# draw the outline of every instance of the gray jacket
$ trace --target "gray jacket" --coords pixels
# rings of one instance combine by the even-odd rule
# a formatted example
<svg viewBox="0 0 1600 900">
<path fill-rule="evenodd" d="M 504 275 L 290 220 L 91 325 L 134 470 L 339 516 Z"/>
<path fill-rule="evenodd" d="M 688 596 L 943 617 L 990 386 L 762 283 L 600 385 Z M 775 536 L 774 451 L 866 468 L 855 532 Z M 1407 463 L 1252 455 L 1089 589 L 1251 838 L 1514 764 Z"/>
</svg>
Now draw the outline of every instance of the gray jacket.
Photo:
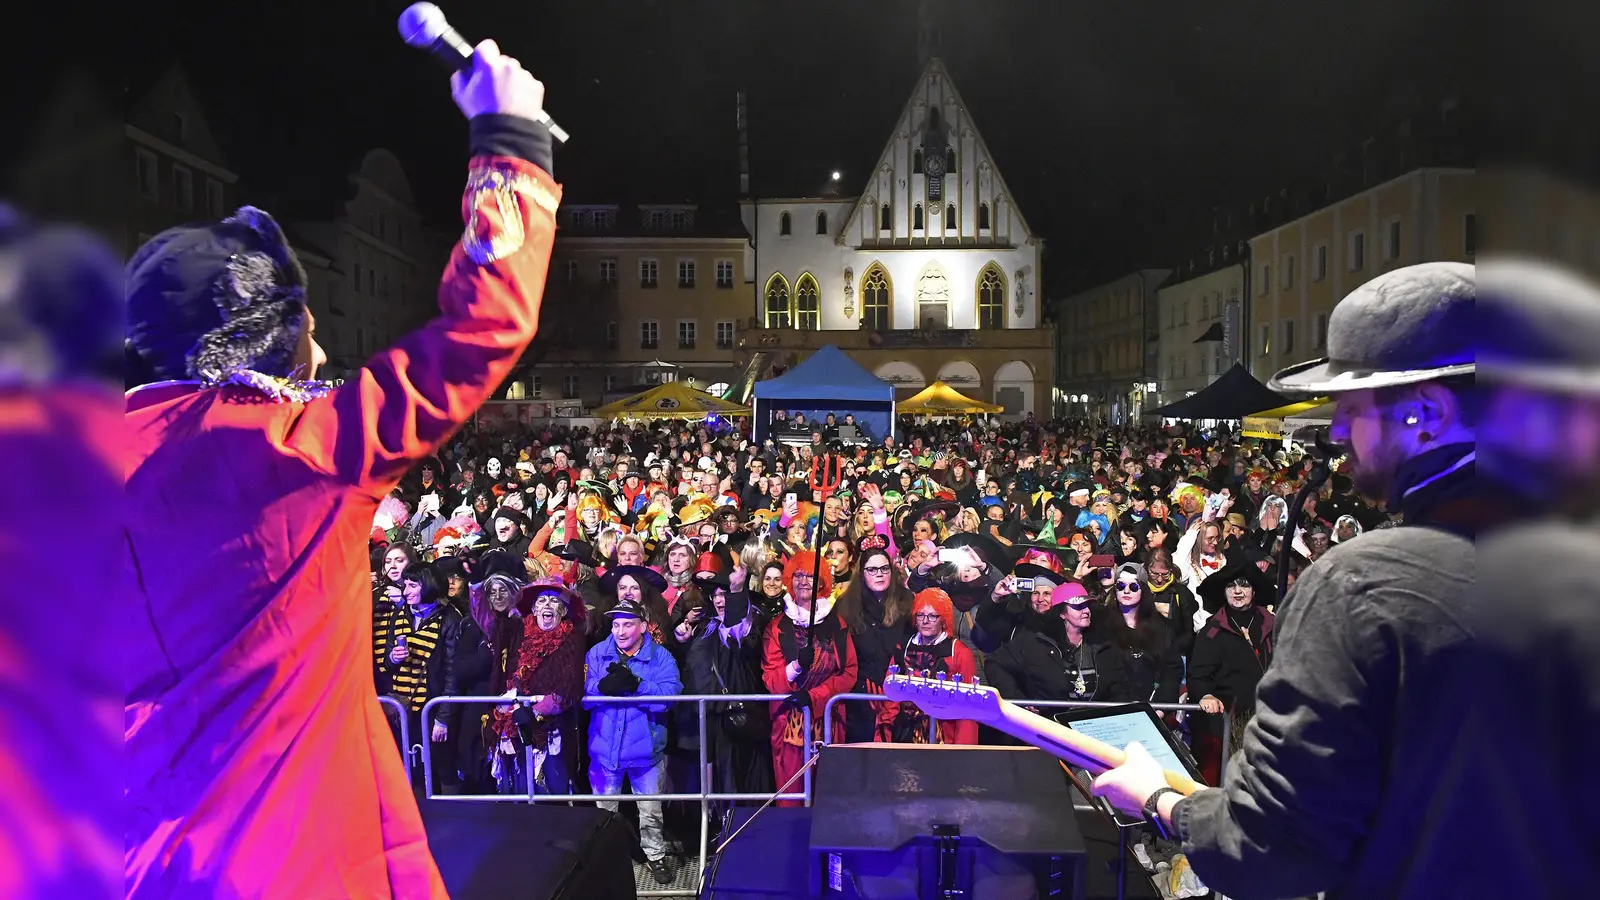
<svg viewBox="0 0 1600 900">
<path fill-rule="evenodd" d="M 1472 599 L 1476 553 L 1471 540 L 1433 528 L 1406 527 L 1372 532 L 1333 548 L 1299 578 L 1280 609 L 1274 660 L 1258 685 L 1257 713 L 1246 729 L 1242 750 L 1231 760 L 1221 789 L 1203 790 L 1176 806 L 1173 824 L 1195 871 L 1208 887 L 1240 900 L 1326 893 L 1329 898 L 1475 897 L 1467 864 L 1481 812 L 1471 737 L 1464 733 L 1478 672 L 1472 671 Z"/>
</svg>

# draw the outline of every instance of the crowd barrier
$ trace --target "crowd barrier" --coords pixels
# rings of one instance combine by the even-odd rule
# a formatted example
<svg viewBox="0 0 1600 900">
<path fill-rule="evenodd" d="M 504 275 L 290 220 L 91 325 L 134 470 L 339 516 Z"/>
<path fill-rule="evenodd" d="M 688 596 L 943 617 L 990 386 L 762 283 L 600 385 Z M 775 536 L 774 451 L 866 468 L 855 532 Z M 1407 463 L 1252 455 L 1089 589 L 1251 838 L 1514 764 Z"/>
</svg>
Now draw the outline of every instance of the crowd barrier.
<svg viewBox="0 0 1600 900">
<path fill-rule="evenodd" d="M 880 703 L 888 702 L 883 694 L 855 693 L 844 693 L 831 698 L 824 707 L 823 744 L 832 744 L 832 715 L 835 705 L 841 702 L 861 700 Z M 1112 702 L 1080 701 L 1043 701 L 1020 699 L 1011 701 L 1014 705 L 1039 709 L 1068 709 L 1113 707 L 1127 704 Z M 1174 704 L 1151 703 L 1151 707 L 1157 711 L 1203 713 L 1198 703 Z M 1228 755 L 1226 751 L 1231 734 L 1230 716 L 1223 716 L 1221 741 L 1224 750 L 1218 772 L 1225 772 Z M 929 715 L 928 742 L 936 742 L 936 732 L 940 720 Z"/>
<path fill-rule="evenodd" d="M 413 746 L 410 742 L 408 717 L 404 705 L 395 697 L 384 695 L 377 698 L 381 706 L 392 707 L 394 716 L 399 720 L 400 745 L 402 749 L 402 760 L 409 780 L 411 776 L 414 758 L 421 748 Z"/>
<path fill-rule="evenodd" d="M 804 769 L 802 791 L 773 794 L 767 793 L 728 793 L 710 791 L 711 767 L 707 755 L 707 703 L 783 701 L 787 695 L 761 694 L 715 694 L 709 695 L 636 696 L 618 697 L 602 696 L 584 697 L 584 706 L 693 703 L 697 706 L 699 792 L 607 795 L 589 794 L 556 795 L 535 794 L 531 777 L 527 794 L 463 795 L 434 794 L 431 753 L 422 752 L 424 789 L 426 798 L 434 800 L 480 802 L 635 802 L 643 800 L 699 802 L 701 808 L 696 873 L 705 872 L 709 854 L 709 827 L 712 802 L 790 800 L 810 804 L 812 770 L 809 764 Z M 421 713 L 421 729 L 424 736 L 431 733 L 430 723 L 436 707 L 450 703 L 502 705 L 508 702 L 503 696 L 435 697 L 425 704 Z M 637 894 L 642 897 L 698 897 L 701 891 L 679 889 L 641 890 Z M 810 709 L 802 709 L 805 733 L 809 734 L 812 726 Z M 525 771 L 534 771 L 533 749 L 528 748 Z M 809 763 L 814 751 L 809 745 L 805 749 L 805 761 Z M 518 697 L 517 700 L 531 701 L 532 697 Z"/>
<path fill-rule="evenodd" d="M 708 789 L 713 780 L 707 753 L 708 703 L 783 701 L 787 695 L 771 694 L 717 694 L 707 695 L 639 696 L 620 697 L 598 696 L 583 698 L 584 706 L 695 703 L 697 708 L 699 780 L 699 793 L 598 795 L 594 794 L 558 795 L 535 794 L 531 780 L 527 794 L 490 794 L 486 795 L 436 794 L 433 789 L 432 760 L 424 743 L 410 745 L 407 716 L 401 704 L 392 697 L 378 697 L 380 702 L 393 707 L 399 714 L 402 746 L 407 748 L 403 756 L 409 778 L 415 757 L 421 758 L 425 795 L 428 799 L 458 802 L 634 802 L 645 800 L 699 802 L 701 810 L 696 872 L 705 872 L 709 854 L 709 827 L 712 802 L 790 800 L 811 804 L 813 746 L 806 746 L 802 791 L 776 794 L 714 792 Z M 420 713 L 421 735 L 430 735 L 435 708 L 448 704 L 477 704 L 497 706 L 510 702 L 503 696 L 436 697 L 427 702 Z M 832 714 L 837 703 L 855 700 L 886 702 L 883 694 L 847 693 L 832 697 L 824 706 L 823 744 L 833 743 Z M 1014 700 L 1017 705 L 1042 709 L 1070 709 L 1118 706 L 1123 704 L 1087 701 L 1050 701 Z M 698 890 L 639 890 L 639 897 L 698 897 Z M 1198 704 L 1150 704 L 1155 710 L 1166 712 L 1203 712 Z M 1231 722 L 1224 716 L 1221 740 L 1225 749 L 1229 744 Z M 533 749 L 527 750 L 526 771 L 534 771 Z M 812 726 L 810 709 L 803 709 L 807 734 Z M 930 742 L 940 721 L 930 716 Z M 531 701 L 532 697 L 517 697 L 517 701 Z M 1225 770 L 1228 755 L 1224 752 L 1222 762 Z"/>
</svg>

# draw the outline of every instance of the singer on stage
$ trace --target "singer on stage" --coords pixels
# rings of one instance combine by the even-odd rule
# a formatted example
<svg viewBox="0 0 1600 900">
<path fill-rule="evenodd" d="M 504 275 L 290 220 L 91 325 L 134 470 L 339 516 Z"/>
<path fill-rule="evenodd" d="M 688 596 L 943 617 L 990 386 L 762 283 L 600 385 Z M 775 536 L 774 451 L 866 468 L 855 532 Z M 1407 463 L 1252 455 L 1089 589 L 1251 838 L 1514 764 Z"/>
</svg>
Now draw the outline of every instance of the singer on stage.
<svg viewBox="0 0 1600 900">
<path fill-rule="evenodd" d="M 336 390 L 310 381 L 324 358 L 306 302 L 304 276 L 275 221 L 248 206 L 221 224 L 169 230 L 142 247 L 128 265 L 128 562 L 137 591 L 126 608 L 126 887 L 129 897 L 443 897 L 444 893 L 392 735 L 374 696 L 366 543 L 376 506 L 414 464 L 430 456 L 500 384 L 535 334 L 561 190 L 551 177 L 549 130 L 542 123 L 543 85 L 488 41 L 452 83 L 455 102 L 470 122 L 471 158 L 462 208 L 466 228 L 440 282 L 439 316 L 373 359 Z"/>
<path fill-rule="evenodd" d="M 1126 763 L 1097 777 L 1094 790 L 1177 840 L 1206 887 L 1238 900 L 1326 895 L 1330 898 L 1431 898 L 1481 896 L 1476 867 L 1499 858 L 1480 819 L 1482 786 L 1471 712 L 1481 679 L 1505 676 L 1472 665 L 1473 536 L 1481 516 L 1474 481 L 1475 427 L 1480 403 L 1475 385 L 1475 272 L 1471 264 L 1429 263 L 1391 271 L 1356 289 L 1333 309 L 1328 329 L 1328 357 L 1279 372 L 1272 388 L 1337 398 L 1331 438 L 1346 449 L 1356 489 L 1403 513 L 1404 524 L 1337 545 L 1301 575 L 1278 608 L 1277 649 L 1257 689 L 1256 712 L 1220 786 L 1182 798 L 1167 788 L 1157 765 L 1135 745 Z M 1508 777 L 1532 759 L 1504 759 L 1495 777 Z"/>
</svg>

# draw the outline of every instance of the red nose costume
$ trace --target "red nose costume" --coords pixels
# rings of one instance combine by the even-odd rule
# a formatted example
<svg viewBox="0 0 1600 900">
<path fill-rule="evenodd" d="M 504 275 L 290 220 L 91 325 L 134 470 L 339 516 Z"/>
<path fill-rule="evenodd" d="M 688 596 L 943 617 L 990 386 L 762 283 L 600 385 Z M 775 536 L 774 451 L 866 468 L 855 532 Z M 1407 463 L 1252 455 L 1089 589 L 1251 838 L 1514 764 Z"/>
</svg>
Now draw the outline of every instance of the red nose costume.
<svg viewBox="0 0 1600 900">
<path fill-rule="evenodd" d="M 535 334 L 561 191 L 545 171 L 519 158 L 481 155 L 473 159 L 462 210 L 468 226 L 441 279 L 439 317 L 377 356 L 345 384 L 315 398 L 275 399 L 247 386 L 165 382 L 129 392 L 128 545 L 137 587 L 124 655 L 128 672 L 125 718 L 127 807 L 126 888 L 130 897 L 445 897 L 398 751 L 374 692 L 367 542 L 377 504 L 415 463 L 432 455 L 500 384 Z"/>
</svg>

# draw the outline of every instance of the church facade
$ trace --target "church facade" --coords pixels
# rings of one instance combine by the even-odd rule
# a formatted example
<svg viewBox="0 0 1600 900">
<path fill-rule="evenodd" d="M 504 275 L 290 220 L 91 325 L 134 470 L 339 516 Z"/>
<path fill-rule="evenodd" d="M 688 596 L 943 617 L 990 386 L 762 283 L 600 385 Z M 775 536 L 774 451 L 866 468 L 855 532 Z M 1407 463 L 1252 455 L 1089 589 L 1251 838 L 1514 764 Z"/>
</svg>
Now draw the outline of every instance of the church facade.
<svg viewBox="0 0 1600 900">
<path fill-rule="evenodd" d="M 751 198 L 743 202 L 743 221 L 751 239 L 743 265 L 756 287 L 756 314 L 739 328 L 740 351 L 768 353 L 774 365 L 791 365 L 828 343 L 837 345 L 868 370 L 895 384 L 902 399 L 938 379 L 975 398 L 1005 405 L 1007 417 L 1050 416 L 1054 373 L 1054 328 L 1042 326 L 1040 284 L 1042 242 L 1032 232 L 941 61 L 929 59 L 858 197 Z"/>
</svg>

